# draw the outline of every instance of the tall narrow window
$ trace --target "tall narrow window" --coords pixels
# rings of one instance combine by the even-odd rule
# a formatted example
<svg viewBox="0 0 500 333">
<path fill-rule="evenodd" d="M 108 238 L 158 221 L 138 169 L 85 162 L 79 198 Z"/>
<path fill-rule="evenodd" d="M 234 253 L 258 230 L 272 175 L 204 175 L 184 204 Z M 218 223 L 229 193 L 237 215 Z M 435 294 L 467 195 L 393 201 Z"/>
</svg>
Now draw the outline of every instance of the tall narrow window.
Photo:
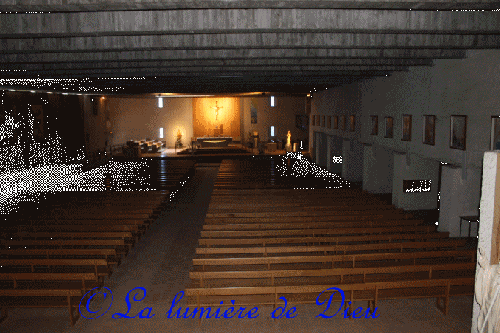
<svg viewBox="0 0 500 333">
<path fill-rule="evenodd" d="M 275 100 L 274 96 L 271 96 L 271 107 L 275 107 Z"/>
<path fill-rule="evenodd" d="M 270 132 L 271 135 L 269 136 L 274 137 L 275 135 L 275 127 L 273 126 L 271 126 L 270 131 Z"/>
<path fill-rule="evenodd" d="M 159 131 L 159 138 L 163 138 L 164 137 L 163 132 L 163 128 L 160 128 Z"/>
<path fill-rule="evenodd" d="M 159 108 L 163 108 L 163 99 L 164 98 L 160 97 L 158 99 L 158 106 Z"/>
</svg>

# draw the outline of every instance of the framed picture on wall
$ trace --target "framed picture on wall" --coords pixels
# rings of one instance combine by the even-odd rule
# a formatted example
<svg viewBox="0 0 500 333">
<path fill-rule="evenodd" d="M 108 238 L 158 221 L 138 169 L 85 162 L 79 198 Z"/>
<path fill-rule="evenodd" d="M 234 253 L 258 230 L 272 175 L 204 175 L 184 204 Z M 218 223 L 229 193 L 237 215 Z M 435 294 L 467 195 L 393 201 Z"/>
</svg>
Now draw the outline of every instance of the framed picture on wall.
<svg viewBox="0 0 500 333">
<path fill-rule="evenodd" d="M 333 129 L 338 129 L 338 116 L 333 116 Z"/>
<path fill-rule="evenodd" d="M 321 127 L 325 127 L 325 117 L 323 114 L 321 117 Z"/>
<path fill-rule="evenodd" d="M 450 123 L 450 148 L 455 149 L 466 150 L 466 124 L 467 116 L 458 115 L 456 116 L 451 116 Z"/>
<path fill-rule="evenodd" d="M 327 116 L 327 126 L 330 130 L 331 128 L 331 122 L 332 124 L 331 118 L 332 118 L 331 116 Z"/>
<path fill-rule="evenodd" d="M 340 128 L 341 130 L 345 130 L 346 120 L 345 115 L 341 115 L 340 118 Z"/>
<path fill-rule="evenodd" d="M 423 143 L 426 144 L 431 145 L 435 145 L 435 121 L 436 117 L 433 115 L 424 115 L 423 118 Z"/>
<path fill-rule="evenodd" d="M 393 118 L 391 117 L 385 117 L 385 138 L 393 138 Z"/>
<path fill-rule="evenodd" d="M 349 118 L 350 131 L 353 132 L 355 131 L 355 115 L 350 115 Z"/>
<path fill-rule="evenodd" d="M 371 121 L 371 131 L 370 135 L 378 135 L 378 116 L 374 115 L 372 115 L 371 117 L 370 115 Z"/>
<path fill-rule="evenodd" d="M 491 135 L 490 146 L 490 150 L 500 150 L 500 116 L 492 116 L 491 123 Z"/>
<path fill-rule="evenodd" d="M 402 141 L 411 141 L 412 121 L 412 116 L 410 115 L 403 115 L 402 120 Z"/>
</svg>

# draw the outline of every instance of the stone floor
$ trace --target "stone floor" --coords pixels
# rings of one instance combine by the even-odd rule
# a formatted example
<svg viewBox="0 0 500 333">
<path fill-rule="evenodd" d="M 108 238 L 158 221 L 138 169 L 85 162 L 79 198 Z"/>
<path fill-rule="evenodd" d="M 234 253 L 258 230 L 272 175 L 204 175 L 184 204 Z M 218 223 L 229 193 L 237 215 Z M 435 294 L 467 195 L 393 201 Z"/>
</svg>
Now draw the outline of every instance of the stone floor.
<svg viewBox="0 0 500 333">
<path fill-rule="evenodd" d="M 140 240 L 104 286 L 112 290 L 113 302 L 111 306 L 109 295 L 104 299 L 98 294 L 89 309 L 97 312 L 95 316 L 103 315 L 96 319 L 80 318 L 73 328 L 69 325 L 68 309 L 14 309 L 10 311 L 8 319 L 0 325 L 0 332 L 18 333 L 25 332 L 108 332 L 253 332 L 400 332 L 431 333 L 446 332 L 455 333 L 471 331 L 472 297 L 459 297 L 450 299 L 450 312 L 446 317 L 436 308 L 434 299 L 385 301 L 381 301 L 377 310 L 378 318 L 344 319 L 341 310 L 335 317 L 328 319 L 315 317 L 324 311 L 325 306 L 309 305 L 297 305 L 296 318 L 274 320 L 270 317 L 271 307 L 259 307 L 258 311 L 259 317 L 252 319 L 203 319 L 200 324 L 198 319 L 168 318 L 167 313 L 176 294 L 184 289 L 189 283 L 188 273 L 190 269 L 218 168 L 214 167 L 198 168 L 194 176 L 178 194 L 167 211 L 163 213 Z M 146 295 L 138 288 L 130 294 L 131 306 L 128 316 L 133 317 L 139 314 L 148 315 L 147 307 L 152 309 L 153 318 L 111 318 L 114 313 L 127 313 L 127 305 L 125 301 L 128 291 L 138 287 L 146 288 Z M 356 302 L 355 307 L 366 307 L 366 303 Z M 184 306 L 182 301 L 172 311 Z M 326 312 L 331 316 L 338 308 Z M 134 297 L 141 301 L 133 302 Z"/>
</svg>

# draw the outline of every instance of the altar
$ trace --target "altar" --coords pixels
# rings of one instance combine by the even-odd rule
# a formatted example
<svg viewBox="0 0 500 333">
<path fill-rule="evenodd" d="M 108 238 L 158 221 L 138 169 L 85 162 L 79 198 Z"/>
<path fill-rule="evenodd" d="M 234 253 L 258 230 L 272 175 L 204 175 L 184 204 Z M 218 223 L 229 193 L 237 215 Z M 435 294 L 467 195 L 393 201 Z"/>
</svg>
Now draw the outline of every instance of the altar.
<svg viewBox="0 0 500 333">
<path fill-rule="evenodd" d="M 202 148 L 211 147 L 227 147 L 232 141 L 232 137 L 200 137 L 202 138 L 197 138 L 196 142 L 200 144 Z"/>
</svg>

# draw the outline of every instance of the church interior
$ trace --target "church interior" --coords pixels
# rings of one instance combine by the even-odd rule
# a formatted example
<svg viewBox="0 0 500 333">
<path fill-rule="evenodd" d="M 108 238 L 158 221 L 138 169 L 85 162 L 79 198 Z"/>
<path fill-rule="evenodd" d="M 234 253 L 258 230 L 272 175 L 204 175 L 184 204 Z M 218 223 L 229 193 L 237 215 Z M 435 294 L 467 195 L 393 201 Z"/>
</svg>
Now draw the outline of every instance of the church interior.
<svg viewBox="0 0 500 333">
<path fill-rule="evenodd" d="M 373 0 L 191 1 L 112 0 L 86 1 L 11 0 L 0 3 L 0 222 L 0 332 L 155 332 L 176 330 L 183 332 L 500 332 L 500 2 L 476 0 Z"/>
</svg>

